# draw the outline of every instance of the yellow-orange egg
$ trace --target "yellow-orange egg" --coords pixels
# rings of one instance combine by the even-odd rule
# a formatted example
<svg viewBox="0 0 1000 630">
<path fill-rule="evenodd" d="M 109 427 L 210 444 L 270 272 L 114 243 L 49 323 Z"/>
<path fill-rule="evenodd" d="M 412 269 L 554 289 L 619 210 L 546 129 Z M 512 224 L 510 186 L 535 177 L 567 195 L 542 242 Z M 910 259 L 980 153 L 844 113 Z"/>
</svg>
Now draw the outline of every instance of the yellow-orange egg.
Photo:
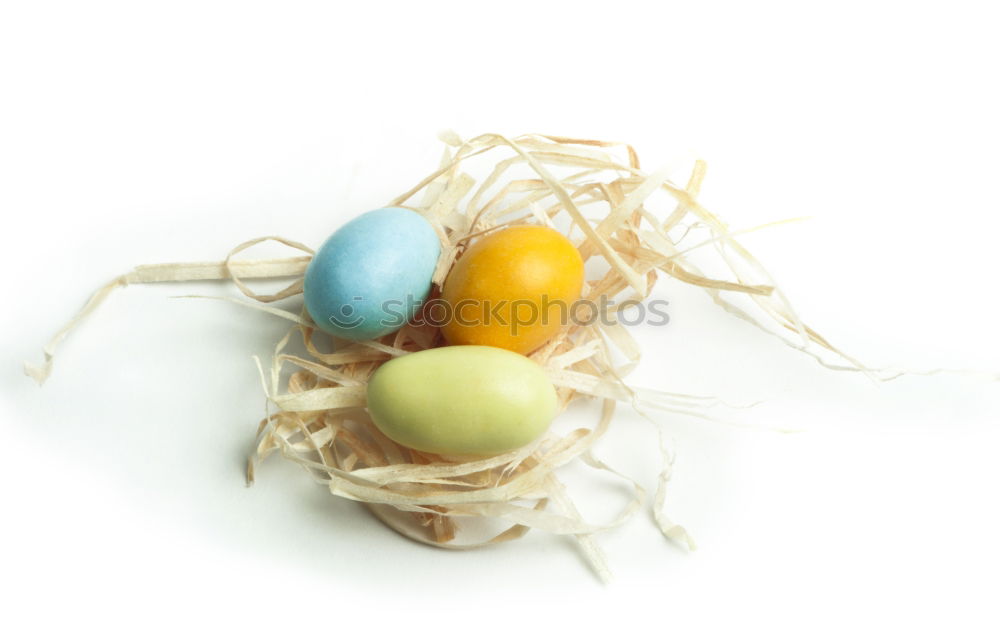
<svg viewBox="0 0 1000 630">
<path fill-rule="evenodd" d="M 530 353 L 558 334 L 569 318 L 573 304 L 579 299 L 584 279 L 584 264 L 575 246 L 560 232 L 544 226 L 514 226 L 489 234 L 475 242 L 458 260 L 443 283 L 441 298 L 450 306 L 450 319 L 441 327 L 446 341 L 454 345 L 485 345 L 498 347 L 524 354 Z"/>
</svg>

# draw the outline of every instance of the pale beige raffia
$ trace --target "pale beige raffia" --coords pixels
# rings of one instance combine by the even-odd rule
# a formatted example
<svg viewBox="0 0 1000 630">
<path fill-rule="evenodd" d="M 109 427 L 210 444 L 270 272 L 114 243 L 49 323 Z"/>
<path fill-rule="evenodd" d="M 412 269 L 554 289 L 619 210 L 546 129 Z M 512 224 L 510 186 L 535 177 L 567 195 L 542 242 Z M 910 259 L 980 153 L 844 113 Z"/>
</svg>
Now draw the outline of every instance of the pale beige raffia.
<svg viewBox="0 0 1000 630">
<path fill-rule="evenodd" d="M 603 400 L 595 425 L 575 428 L 562 435 L 552 431 L 520 450 L 487 459 L 455 461 L 398 446 L 376 430 L 365 410 L 365 386 L 374 369 L 392 357 L 440 345 L 440 334 L 431 326 L 414 324 L 376 341 L 351 343 L 333 339 L 333 351 L 325 352 L 314 342 L 326 334 L 316 331 L 306 315 L 267 305 L 300 292 L 309 256 L 254 262 L 233 261 L 232 255 L 265 239 L 255 239 L 239 246 L 221 263 L 144 265 L 104 286 L 45 349 L 45 364 L 25 368 L 40 383 L 48 376 L 57 343 L 116 287 L 143 282 L 231 279 L 252 302 L 239 302 L 292 321 L 294 325 L 279 342 L 269 365 L 259 367 L 269 403 L 278 408 L 260 423 L 257 446 L 247 468 L 250 483 L 262 459 L 275 452 L 299 464 L 334 495 L 365 503 L 386 525 L 411 538 L 444 548 L 464 549 L 514 540 L 533 528 L 575 537 L 595 572 L 606 581 L 611 575 L 594 534 L 619 526 L 645 502 L 645 489 L 596 457 L 592 448 L 610 427 L 617 402 L 629 403 L 646 417 L 648 408 L 698 416 L 711 399 L 631 388 L 623 380 L 640 361 L 640 349 L 624 326 L 612 324 L 569 325 L 558 337 L 530 355 L 550 373 L 564 408 L 579 397 Z M 629 145 L 530 134 L 513 139 L 491 133 L 465 141 L 449 132 L 441 136 L 446 145 L 439 169 L 389 203 L 419 211 L 435 226 L 444 247 L 433 281 L 439 286 L 464 248 L 478 235 L 515 224 L 540 223 L 562 227 L 586 259 L 604 258 L 608 270 L 585 284 L 586 298 L 647 298 L 660 272 L 705 289 L 720 306 L 829 366 L 873 373 L 828 343 L 800 320 L 759 262 L 736 241 L 726 225 L 697 202 L 706 166 L 698 161 L 685 187 L 669 183 L 666 171 L 644 175 L 635 151 Z M 622 479 L 632 492 L 614 518 L 602 524 L 589 524 L 576 509 L 556 471 L 573 460 Z M 664 515 L 665 494 L 674 454 L 656 422 L 663 464 L 653 502 L 653 518 L 665 536 L 693 548 L 687 532 Z M 692 249 L 677 245 L 694 224 L 709 229 L 710 237 L 698 246 L 711 244 L 733 277 L 710 278 L 691 261 Z M 292 278 L 289 287 L 272 295 L 256 295 L 241 279 L 278 277 Z M 471 519 L 489 519 L 507 528 L 464 541 L 458 528 Z M 498 153 L 502 154 L 480 186 L 462 167 Z M 304 357 L 286 350 L 295 333 L 304 341 Z M 268 237 L 311 254 L 310 248 L 290 240 Z"/>
</svg>

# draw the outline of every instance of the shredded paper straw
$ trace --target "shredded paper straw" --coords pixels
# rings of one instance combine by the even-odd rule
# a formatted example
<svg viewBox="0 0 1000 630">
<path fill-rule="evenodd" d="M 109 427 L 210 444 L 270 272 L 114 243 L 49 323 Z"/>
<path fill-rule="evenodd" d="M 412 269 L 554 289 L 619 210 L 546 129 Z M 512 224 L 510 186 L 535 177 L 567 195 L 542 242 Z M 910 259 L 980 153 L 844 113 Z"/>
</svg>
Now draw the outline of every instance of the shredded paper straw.
<svg viewBox="0 0 1000 630">
<path fill-rule="evenodd" d="M 398 532 L 420 542 L 451 549 L 466 549 L 516 540 L 532 528 L 573 537 L 598 576 L 607 581 L 612 573 L 594 535 L 618 526 L 642 508 L 647 494 L 643 486 L 596 457 L 592 448 L 610 428 L 618 402 L 632 405 L 657 428 L 662 465 L 652 503 L 653 520 L 666 538 L 692 549 L 695 545 L 685 529 L 668 518 L 663 507 L 674 458 L 670 444 L 650 410 L 699 416 L 712 401 L 701 397 L 632 388 L 623 379 L 640 361 L 640 348 L 624 326 L 612 323 L 570 324 L 555 338 L 529 356 L 546 369 L 557 388 L 562 409 L 581 397 L 603 400 L 595 421 L 562 434 L 551 431 L 523 449 L 486 459 L 459 461 L 398 446 L 378 431 L 366 412 L 366 385 L 374 370 L 392 357 L 442 345 L 440 332 L 429 325 L 413 324 L 373 342 L 335 340 L 315 328 L 304 309 L 296 312 L 271 305 L 302 292 L 303 275 L 313 251 L 305 245 L 274 236 L 241 243 L 222 262 L 143 265 L 103 286 L 44 349 L 45 362 L 24 369 L 41 384 L 49 376 L 57 346 L 74 327 L 116 288 L 136 283 L 231 280 L 250 301 L 234 300 L 292 322 L 290 330 L 277 344 L 269 365 L 257 364 L 270 408 L 259 427 L 256 449 L 250 457 L 246 476 L 251 484 L 262 461 L 275 452 L 296 463 L 334 495 L 366 504 L 374 515 Z M 540 135 L 513 138 L 488 133 L 466 141 L 449 132 L 441 135 L 446 147 L 439 168 L 388 204 L 410 208 L 428 218 L 440 236 L 443 251 L 433 279 L 438 288 L 457 258 L 478 235 L 511 225 L 540 224 L 561 228 L 577 246 L 584 260 L 603 259 L 605 272 L 585 283 L 584 298 L 645 299 L 662 274 L 704 289 L 721 308 L 834 369 L 863 371 L 876 378 L 894 377 L 868 369 L 839 350 L 802 322 L 761 264 L 734 237 L 727 225 L 697 202 L 706 166 L 698 160 L 685 186 L 671 184 L 664 170 L 645 175 L 631 145 Z M 591 523 L 581 516 L 557 472 L 575 459 L 599 473 L 619 478 L 630 491 L 617 515 L 604 523 Z M 277 260 L 237 261 L 232 256 L 265 240 L 273 240 L 306 254 Z M 244 280 L 289 277 L 290 285 L 275 294 L 259 295 Z M 727 278 L 709 277 L 693 260 L 706 253 L 725 266 Z M 708 238 L 692 248 L 679 243 L 694 229 L 708 230 Z M 467 171 L 474 161 L 493 168 L 479 185 Z M 294 335 L 301 337 L 305 353 L 286 351 Z"/>
</svg>

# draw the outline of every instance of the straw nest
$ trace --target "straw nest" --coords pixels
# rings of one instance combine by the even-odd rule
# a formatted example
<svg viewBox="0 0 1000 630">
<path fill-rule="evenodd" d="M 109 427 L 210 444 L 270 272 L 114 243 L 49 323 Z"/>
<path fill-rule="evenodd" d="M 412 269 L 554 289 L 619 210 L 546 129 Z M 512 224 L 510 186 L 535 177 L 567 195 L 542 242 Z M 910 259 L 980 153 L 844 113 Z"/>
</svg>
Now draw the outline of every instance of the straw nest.
<svg viewBox="0 0 1000 630">
<path fill-rule="evenodd" d="M 304 309 L 292 311 L 273 305 L 302 292 L 302 275 L 313 251 L 305 245 L 279 237 L 256 239 L 236 247 L 223 262 L 144 265 L 104 286 L 45 349 L 46 363 L 26 368 L 40 383 L 48 376 L 57 343 L 115 287 L 145 282 L 229 279 L 253 302 L 239 301 L 293 322 L 267 366 L 258 363 L 269 403 L 247 471 L 251 483 L 262 460 L 276 452 L 299 465 L 337 496 L 365 503 L 386 525 L 415 540 L 445 548 L 464 549 L 516 540 L 532 528 L 575 537 L 588 561 L 603 580 L 611 575 L 593 534 L 618 526 L 642 507 L 647 492 L 595 456 L 592 448 L 610 428 L 618 402 L 630 404 L 646 417 L 649 410 L 697 414 L 707 401 L 698 397 L 632 388 L 623 379 L 640 362 L 640 348 L 624 326 L 612 321 L 630 300 L 643 300 L 663 275 L 704 289 L 719 306 L 833 368 L 864 369 L 803 324 L 757 260 L 735 240 L 727 225 L 697 202 L 706 165 L 697 161 L 685 186 L 671 184 L 665 171 L 645 174 L 631 145 L 539 135 L 512 138 L 490 133 L 465 141 L 447 132 L 441 166 L 419 183 L 387 204 L 417 210 L 436 227 L 443 249 L 433 280 L 438 288 L 466 247 L 479 235 L 511 225 L 544 224 L 564 231 L 590 265 L 583 298 L 600 303 L 602 295 L 614 303 L 609 321 L 572 324 L 529 357 L 546 369 L 557 388 L 562 410 L 579 398 L 599 399 L 600 412 L 587 426 L 567 427 L 561 421 L 537 442 L 513 452 L 485 459 L 457 461 L 399 446 L 377 431 L 365 410 L 366 383 L 376 368 L 393 357 L 442 345 L 438 329 L 416 323 L 370 343 L 338 340 L 315 328 Z M 584 521 L 559 478 L 560 469 L 574 460 L 625 480 L 633 493 L 616 517 L 599 525 Z M 666 537 L 693 548 L 687 532 L 664 515 L 664 499 L 674 457 L 659 425 L 662 466 L 652 504 L 654 521 Z M 233 256 L 267 239 L 301 250 L 303 255 L 281 259 L 240 261 Z M 691 261 L 693 250 L 707 250 L 725 267 L 727 278 L 710 277 Z M 291 277 L 292 283 L 269 296 L 253 292 L 245 279 Z M 707 235 L 693 247 L 680 244 L 691 232 Z M 477 166 L 489 174 L 478 184 L 468 171 Z"/>
</svg>

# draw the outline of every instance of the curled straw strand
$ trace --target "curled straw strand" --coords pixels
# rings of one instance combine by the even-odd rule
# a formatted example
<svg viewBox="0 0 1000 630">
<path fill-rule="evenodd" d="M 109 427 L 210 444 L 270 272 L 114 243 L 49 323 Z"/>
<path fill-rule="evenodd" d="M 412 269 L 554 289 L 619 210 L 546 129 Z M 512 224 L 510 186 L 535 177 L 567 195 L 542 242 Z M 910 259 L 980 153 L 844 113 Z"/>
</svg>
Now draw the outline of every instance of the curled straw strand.
<svg viewBox="0 0 1000 630">
<path fill-rule="evenodd" d="M 623 378 L 640 360 L 640 349 L 623 326 L 572 325 L 531 356 L 553 376 L 563 409 L 579 397 L 604 400 L 596 423 L 559 434 L 553 430 L 526 448 L 488 459 L 455 461 L 395 445 L 375 428 L 365 410 L 365 385 L 376 368 L 391 357 L 441 345 L 436 329 L 412 324 L 375 342 L 352 343 L 335 339 L 330 353 L 316 347 L 317 332 L 305 312 L 295 313 L 269 304 L 300 293 L 308 255 L 276 260 L 236 261 L 232 256 L 269 238 L 311 255 L 309 247 L 276 236 L 241 243 L 222 262 L 142 266 L 102 287 L 44 349 L 45 362 L 25 370 L 40 383 L 49 375 L 57 344 L 116 288 L 134 283 L 229 279 L 253 302 L 237 301 L 294 323 L 278 344 L 268 366 L 259 365 L 268 405 L 246 473 L 251 483 L 262 460 L 275 452 L 296 463 L 335 495 L 367 504 L 375 516 L 405 536 L 443 548 L 466 549 L 512 541 L 532 528 L 574 537 L 597 575 L 604 581 L 612 576 L 594 535 L 618 526 L 638 511 L 647 496 L 644 488 L 595 456 L 592 449 L 609 428 L 618 402 L 694 416 L 713 402 L 694 396 L 634 390 Z M 602 257 L 609 267 L 602 277 L 587 283 L 584 293 L 592 300 L 628 292 L 640 299 L 648 296 L 660 273 L 705 289 L 721 307 L 832 367 L 874 373 L 843 353 L 802 322 L 759 262 L 735 240 L 727 225 L 697 203 L 706 165 L 698 161 L 686 186 L 672 185 L 665 171 L 644 175 L 632 146 L 535 134 L 512 139 L 490 133 L 464 141 L 451 132 L 441 135 L 446 145 L 439 168 L 390 203 L 420 211 L 436 228 L 444 249 L 433 280 L 439 285 L 471 238 L 506 226 L 526 223 L 565 224 L 584 258 Z M 622 480 L 629 494 L 615 517 L 599 525 L 588 522 L 578 511 L 556 472 L 573 460 Z M 663 512 L 674 455 L 660 425 L 656 423 L 663 462 L 653 503 L 654 521 L 666 537 L 693 549 L 692 537 Z M 691 261 L 691 250 L 677 245 L 693 224 L 710 230 L 709 244 L 732 273 L 729 279 L 710 278 Z M 461 168 L 494 152 L 506 153 L 480 185 Z M 246 285 L 244 279 L 288 277 L 293 282 L 278 293 L 260 296 Z M 468 519 L 485 519 L 505 523 L 505 529 L 471 537 L 461 535 Z M 293 335 L 301 336 L 305 349 L 303 357 L 285 351 Z M 527 168 L 527 174 L 511 177 L 510 172 Z"/>
</svg>

